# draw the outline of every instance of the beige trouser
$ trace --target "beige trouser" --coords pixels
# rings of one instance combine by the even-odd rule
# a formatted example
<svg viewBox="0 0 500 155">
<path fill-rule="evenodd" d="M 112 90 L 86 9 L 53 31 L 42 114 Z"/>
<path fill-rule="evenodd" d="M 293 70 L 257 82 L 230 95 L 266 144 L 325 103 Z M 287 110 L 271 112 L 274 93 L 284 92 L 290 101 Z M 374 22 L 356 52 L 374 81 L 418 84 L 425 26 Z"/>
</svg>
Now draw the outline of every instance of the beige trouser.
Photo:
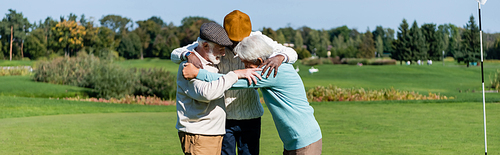
<svg viewBox="0 0 500 155">
<path fill-rule="evenodd" d="M 295 150 L 284 150 L 283 155 L 321 155 L 322 149 L 322 139 L 319 140 L 305 147 Z"/>
<path fill-rule="evenodd" d="M 223 135 L 206 135 L 192 134 L 180 131 L 178 133 L 181 144 L 181 147 L 185 155 L 220 155 L 221 153 L 221 149 L 222 145 Z"/>
</svg>

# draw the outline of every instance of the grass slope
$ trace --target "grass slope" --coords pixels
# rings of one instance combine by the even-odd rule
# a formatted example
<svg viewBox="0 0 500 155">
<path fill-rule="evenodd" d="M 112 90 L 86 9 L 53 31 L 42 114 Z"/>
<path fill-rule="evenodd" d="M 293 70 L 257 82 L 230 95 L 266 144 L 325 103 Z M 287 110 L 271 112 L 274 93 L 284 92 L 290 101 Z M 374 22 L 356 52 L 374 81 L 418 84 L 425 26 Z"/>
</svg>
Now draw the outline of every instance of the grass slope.
<svg viewBox="0 0 500 155">
<path fill-rule="evenodd" d="M 174 73 L 177 73 L 178 67 L 178 65 L 169 60 L 154 58 L 145 58 L 147 59 L 139 60 L 141 59 L 133 60 L 119 61 L 115 61 L 115 63 L 123 67 L 130 68 L 161 68 L 165 69 Z"/>
<path fill-rule="evenodd" d="M 33 66 L 33 63 L 34 65 L 36 61 L 24 60 L 16 60 L 12 61 L 6 60 L 0 60 L 0 66 Z"/>
<path fill-rule="evenodd" d="M 0 96 L 12 96 L 27 97 L 58 98 L 69 97 L 82 96 L 87 89 L 79 87 L 64 85 L 58 85 L 33 81 L 29 76 L 0 76 Z"/>
<path fill-rule="evenodd" d="M 171 112 L 175 111 L 175 106 L 155 106 L 133 105 L 115 104 L 107 103 L 103 103 L 80 101 L 74 101 L 51 99 L 18 97 L 0 96 L 0 119 L 7 118 L 27 117 L 51 115 L 72 114 L 104 113 L 112 113 L 135 112 Z"/>
</svg>

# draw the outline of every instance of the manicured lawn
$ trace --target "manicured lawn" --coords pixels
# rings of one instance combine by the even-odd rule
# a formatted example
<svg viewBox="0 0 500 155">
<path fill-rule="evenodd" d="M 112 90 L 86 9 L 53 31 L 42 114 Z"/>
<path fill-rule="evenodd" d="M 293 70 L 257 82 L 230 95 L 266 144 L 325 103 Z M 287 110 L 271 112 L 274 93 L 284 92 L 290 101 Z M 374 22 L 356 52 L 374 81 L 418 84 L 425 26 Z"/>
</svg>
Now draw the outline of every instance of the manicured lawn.
<svg viewBox="0 0 500 155">
<path fill-rule="evenodd" d="M 318 65 L 319 72 L 311 75 L 306 71 L 310 67 L 299 64 L 300 74 L 306 87 L 336 85 L 343 88 L 359 88 L 380 89 L 393 87 L 401 90 L 416 91 L 422 94 L 429 92 L 455 97 L 455 100 L 433 101 L 388 101 L 366 102 L 333 102 L 311 103 L 315 110 L 315 116 L 321 127 L 323 138 L 323 154 L 419 154 L 482 154 L 484 150 L 483 119 L 482 115 L 480 67 L 467 67 L 448 61 L 444 67 L 438 62 L 431 66 L 402 66 L 398 65 L 382 66 Z M 84 95 L 84 88 L 35 82 L 28 76 L 0 76 L 0 154 L 181 154 L 180 147 L 175 127 L 176 117 L 175 106 L 150 106 L 84 102 L 49 99 L 79 95 Z M 500 103 L 500 93 L 487 93 L 488 154 L 497 154 L 500 150 Z M 282 145 L 269 112 L 266 108 L 262 121 L 261 154 L 282 154 Z M 160 67 L 176 73 L 178 65 L 168 60 L 146 59 L 124 61 L 115 63 L 128 68 L 135 67 L 143 68 Z M 500 63 L 485 63 L 485 85 L 489 84 L 489 77 L 500 67 Z M 8 65 L 12 62 L 0 61 L 0 66 Z M 27 62 L 17 62 L 22 65 Z"/>
<path fill-rule="evenodd" d="M 428 92 L 437 93 L 447 96 L 455 97 L 458 101 L 482 101 L 481 86 L 481 76 L 480 67 L 467 67 L 463 65 L 456 65 L 455 62 L 447 62 L 445 67 L 439 62 L 431 66 L 423 65 L 419 66 L 415 65 L 407 66 L 394 65 L 376 66 L 326 65 L 321 65 L 314 67 L 319 69 L 319 72 L 311 74 L 307 71 L 310 67 L 299 64 L 294 64 L 294 66 L 299 65 L 300 74 L 305 86 L 309 88 L 317 86 L 327 86 L 331 84 L 344 88 L 354 88 L 377 89 L 392 88 L 408 91 L 415 91 L 421 94 L 428 94 Z M 485 87 L 490 85 L 490 79 L 500 67 L 500 63 L 487 63 L 484 68 L 485 82 Z M 500 94 L 496 93 L 487 93 L 486 98 L 490 101 L 500 101 Z"/>
<path fill-rule="evenodd" d="M 0 123 L 0 154 L 176 154 L 181 154 L 180 148 L 175 127 L 176 118 L 175 107 L 120 105 L 101 103 L 78 102 L 55 100 L 5 97 L 1 97 L 0 104 L 8 100 L 16 100 L 12 105 L 20 105 L 25 108 L 10 109 L 3 111 Z M 462 103 L 409 103 L 387 102 L 331 102 L 329 103 L 313 103 L 316 118 L 321 126 L 323 138 L 323 154 L 451 154 L 481 154 L 484 150 L 482 115 L 482 104 L 470 102 Z M 281 154 L 282 143 L 279 139 L 270 114 L 267 108 L 262 121 L 261 154 Z M 488 135 L 489 153 L 500 152 L 499 144 L 500 112 L 500 104 L 490 103 L 486 105 L 488 110 Z M 15 116 L 5 112 L 23 113 L 28 110 L 32 112 L 33 117 Z M 64 115 L 43 112 L 50 111 L 52 106 L 59 107 L 59 111 L 65 111 Z M 35 100 L 41 100 L 40 104 L 30 104 Z"/>
<path fill-rule="evenodd" d="M 115 61 L 115 63 L 121 66 L 128 68 L 162 68 L 172 72 L 177 73 L 178 67 L 178 65 L 169 60 L 164 59 L 152 58 L 146 58 L 142 60 L 136 59 L 138 60 Z"/>
<path fill-rule="evenodd" d="M 15 60 L 11 61 L 7 60 L 0 60 L 0 66 L 33 66 L 33 63 L 34 65 L 36 61 L 24 60 L 20 61 L 22 60 Z"/>
<path fill-rule="evenodd" d="M 56 98 L 71 97 L 80 96 L 84 96 L 86 88 L 79 87 L 66 85 L 58 85 L 33 81 L 29 76 L 0 76 L 0 96 L 12 96 L 29 97 Z"/>
</svg>

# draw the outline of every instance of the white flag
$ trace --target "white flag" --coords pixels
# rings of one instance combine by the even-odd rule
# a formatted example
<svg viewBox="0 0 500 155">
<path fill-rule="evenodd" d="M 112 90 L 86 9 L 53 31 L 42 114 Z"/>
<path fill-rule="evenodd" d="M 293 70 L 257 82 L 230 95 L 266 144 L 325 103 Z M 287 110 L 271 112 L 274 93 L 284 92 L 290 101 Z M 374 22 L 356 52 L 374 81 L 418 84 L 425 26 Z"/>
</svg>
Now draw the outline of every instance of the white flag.
<svg viewBox="0 0 500 155">
<path fill-rule="evenodd" d="M 481 3 L 483 6 L 485 4 L 487 0 L 476 0 L 476 1 Z"/>
</svg>

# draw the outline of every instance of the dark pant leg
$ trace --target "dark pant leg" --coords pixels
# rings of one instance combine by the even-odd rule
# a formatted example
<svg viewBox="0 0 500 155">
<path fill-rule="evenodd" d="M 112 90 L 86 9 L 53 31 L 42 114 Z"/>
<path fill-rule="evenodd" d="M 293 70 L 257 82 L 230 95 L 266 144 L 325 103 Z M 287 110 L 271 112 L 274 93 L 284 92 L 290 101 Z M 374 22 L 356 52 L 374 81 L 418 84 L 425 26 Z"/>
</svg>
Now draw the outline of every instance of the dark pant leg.
<svg viewBox="0 0 500 155">
<path fill-rule="evenodd" d="M 238 155 L 258 155 L 259 153 L 260 138 L 261 130 L 261 118 L 259 117 L 260 118 L 245 120 L 238 120 L 237 123 L 240 129 L 241 129 L 239 134 L 237 134 L 236 140 L 238 143 Z"/>
<path fill-rule="evenodd" d="M 226 133 L 223 138 L 221 153 L 221 155 L 236 155 L 236 141 L 233 130 L 232 129 L 227 127 L 227 124 L 226 127 Z"/>
</svg>

